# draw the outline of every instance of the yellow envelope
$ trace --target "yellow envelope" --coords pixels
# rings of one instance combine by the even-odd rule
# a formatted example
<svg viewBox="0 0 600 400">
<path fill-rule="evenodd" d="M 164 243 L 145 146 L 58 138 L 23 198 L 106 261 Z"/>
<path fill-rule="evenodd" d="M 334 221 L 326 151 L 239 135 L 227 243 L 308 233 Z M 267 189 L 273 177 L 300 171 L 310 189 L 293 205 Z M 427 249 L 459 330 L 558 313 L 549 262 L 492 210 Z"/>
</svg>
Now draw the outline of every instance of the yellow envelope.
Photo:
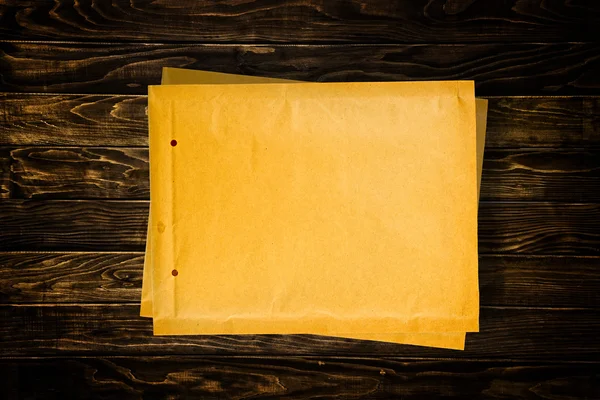
<svg viewBox="0 0 600 400">
<path fill-rule="evenodd" d="M 355 339 L 383 341 L 403 344 L 463 350 L 465 343 L 465 333 L 407 333 L 394 332 L 390 333 L 379 333 L 357 334 L 346 333 L 344 334 L 336 334 L 334 336 Z M 148 235 L 143 271 L 142 304 L 141 316 L 146 317 L 152 317 L 152 301 L 151 278 L 152 274 L 149 272 L 152 267 L 152 255 L 150 243 L 150 236 Z"/>
<path fill-rule="evenodd" d="M 313 99 L 320 97 L 314 93 L 316 93 L 317 92 L 313 93 L 313 97 L 312 99 L 310 98 L 307 100 L 315 100 Z M 216 331 L 213 333 L 218 333 L 216 332 L 223 333 L 230 333 L 229 331 L 225 332 L 226 331 Z M 163 222 L 161 221 L 160 220 L 157 226 L 159 231 L 160 231 L 160 222 Z M 415 321 L 412 321 L 414 326 L 417 326 L 419 325 L 417 324 L 415 325 Z M 261 329 L 260 333 L 264 333 Z M 290 85 L 286 85 L 287 87 L 292 86 Z M 455 99 L 457 98 L 455 92 Z M 154 168 L 153 170 L 153 177 L 154 175 Z M 463 326 L 468 326 L 468 324 L 466 324 Z M 171 232 L 172 236 L 174 232 Z M 215 92 L 213 92 L 213 94 L 214 96 Z M 242 333 L 247 333 L 248 332 L 244 332 Z M 324 85 L 326 84 L 322 84 L 320 85 Z M 178 309 L 181 307 L 177 307 Z M 194 319 L 193 317 L 190 319 Z M 384 319 L 386 318 L 388 317 L 384 317 Z M 151 104 L 151 107 L 152 109 L 152 105 Z M 260 86 L 265 86 L 263 85 L 262 85 Z M 252 318 L 249 319 L 252 320 Z M 159 324 L 158 324 L 156 325 L 161 325 Z M 279 331 L 279 330 L 280 329 L 276 330 Z M 293 331 L 291 332 L 296 332 L 294 331 Z M 319 102 L 321 101 L 320 99 Z M 475 281 L 476 283 L 476 278 Z M 178 317 L 179 319 L 179 314 Z M 414 327 L 412 328 L 415 329 Z M 364 83 L 363 85 L 365 85 Z M 334 84 L 333 86 L 335 86 Z M 152 103 L 152 101 L 150 102 Z M 154 201 L 152 202 L 154 203 Z M 154 206 L 154 204 L 152 205 Z M 160 254 L 162 254 L 161 252 Z M 171 294 L 173 294 L 172 292 Z M 173 297 L 172 295 L 171 297 Z M 300 329 L 302 329 L 301 327 Z M 160 330 L 159 328 L 158 330 Z M 239 332 L 241 333 L 243 332 Z M 263 94 L 264 96 L 264 93 Z M 473 144 L 474 146 L 474 143 Z M 154 194 L 154 191 L 153 192 Z M 154 208 L 153 209 L 154 211 Z M 475 270 L 476 272 L 476 269 Z M 242 319 L 243 321 L 243 318 Z M 287 323 L 286 324 L 287 326 Z"/>
<path fill-rule="evenodd" d="M 225 82 L 232 83 L 238 83 L 246 81 L 254 82 L 273 81 L 281 81 L 262 78 L 249 77 L 201 71 L 193 71 L 165 68 L 163 76 L 163 84 L 176 83 L 192 83 L 195 81 L 201 83 L 207 83 L 214 82 L 221 83 Z M 429 334 L 426 333 L 422 334 L 368 334 L 356 338 L 394 341 L 398 342 L 442 347 L 457 348 L 464 348 L 464 334 Z M 480 179 L 485 129 L 486 113 L 487 103 L 482 100 L 478 100 L 477 106 L 478 130 L 478 158 L 479 160 L 478 179 Z M 142 315 L 151 316 L 151 296 L 149 296 L 147 273 L 148 269 L 144 269 L 145 276 L 143 288 Z M 148 249 L 146 263 L 148 264 L 151 257 L 151 253 Z M 349 337 L 356 337 L 356 335 L 345 335 Z"/>
</svg>

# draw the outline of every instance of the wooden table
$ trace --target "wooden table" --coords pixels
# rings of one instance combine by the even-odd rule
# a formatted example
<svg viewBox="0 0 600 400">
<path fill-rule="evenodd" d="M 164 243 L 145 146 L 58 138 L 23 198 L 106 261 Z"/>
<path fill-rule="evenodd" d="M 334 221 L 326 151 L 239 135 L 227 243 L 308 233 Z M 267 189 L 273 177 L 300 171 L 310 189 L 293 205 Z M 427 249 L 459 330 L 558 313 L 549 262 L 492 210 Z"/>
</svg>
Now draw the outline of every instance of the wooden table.
<svg viewBox="0 0 600 400">
<path fill-rule="evenodd" d="M 0 1 L 0 187 L 0 398 L 325 398 L 545 398 L 549 399 L 600 398 L 600 36 L 600 5 L 590 0 L 547 0 L 261 1 L 123 0 L 101 1 Z M 481 334 L 469 334 L 465 352 L 304 335 L 264 336 L 152 337 L 151 322 L 138 316 L 149 195 L 146 102 L 147 84 L 158 84 L 163 65 L 310 81 L 475 79 L 478 95 L 491 100 L 481 194 L 479 229 L 481 305 Z"/>
</svg>

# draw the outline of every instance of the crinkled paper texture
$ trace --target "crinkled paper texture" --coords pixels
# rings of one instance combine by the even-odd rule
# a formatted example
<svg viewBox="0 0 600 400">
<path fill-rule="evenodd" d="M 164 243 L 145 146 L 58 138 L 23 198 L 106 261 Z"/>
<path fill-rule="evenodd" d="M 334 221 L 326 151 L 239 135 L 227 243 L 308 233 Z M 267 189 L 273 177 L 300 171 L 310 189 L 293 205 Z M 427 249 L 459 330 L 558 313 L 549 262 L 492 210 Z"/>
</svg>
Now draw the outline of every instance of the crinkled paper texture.
<svg viewBox="0 0 600 400">
<path fill-rule="evenodd" d="M 464 346 L 464 333 L 373 333 L 367 332 L 359 334 L 350 333 L 346 334 L 341 334 L 329 332 L 338 336 L 353 337 L 365 339 L 382 340 L 425 345 L 440 347 L 461 348 Z M 148 289 L 149 268 L 144 268 L 144 297 L 142 305 L 142 315 L 152 316 L 151 290 Z M 189 71 L 191 72 L 204 74 L 209 76 L 212 81 L 218 81 L 224 74 L 206 73 L 199 71 Z M 480 132 L 485 132 L 485 109 L 478 109 L 478 116 L 482 116 L 481 122 L 483 123 L 483 129 L 479 129 Z M 483 145 L 483 141 L 479 140 L 478 156 L 481 165 Z M 150 240 L 149 242 L 146 263 L 151 265 L 150 261 L 152 252 L 150 250 Z M 309 333 L 323 333 L 310 330 L 301 332 Z M 165 332 L 168 333 L 179 333 L 179 326 L 175 325 L 177 332 Z M 231 333 L 228 331 L 221 331 L 218 333 Z M 482 167 L 479 164 L 479 176 Z M 235 331 L 238 333 L 252 333 L 250 332 L 245 332 Z M 480 133 L 479 137 L 483 139 L 483 135 Z M 204 331 L 192 333 L 206 333 Z M 230 79 L 226 81 L 233 83 Z M 485 102 L 482 104 L 477 104 L 485 106 Z M 265 333 L 261 331 L 259 333 Z"/>
</svg>

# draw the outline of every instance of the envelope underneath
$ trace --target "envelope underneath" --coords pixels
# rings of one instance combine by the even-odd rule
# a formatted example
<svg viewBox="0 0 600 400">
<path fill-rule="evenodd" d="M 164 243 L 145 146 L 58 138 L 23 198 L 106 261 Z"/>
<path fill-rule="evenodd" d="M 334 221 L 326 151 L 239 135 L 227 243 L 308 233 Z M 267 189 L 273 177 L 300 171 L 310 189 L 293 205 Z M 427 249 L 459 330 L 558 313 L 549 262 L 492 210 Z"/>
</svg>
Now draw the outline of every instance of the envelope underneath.
<svg viewBox="0 0 600 400">
<path fill-rule="evenodd" d="M 421 345 L 460 349 L 464 348 L 464 332 L 453 333 L 340 333 L 334 332 L 335 336 L 372 340 L 378 340 Z M 190 71 L 165 68 L 163 76 L 163 84 L 180 83 L 209 83 L 222 82 L 226 83 L 265 82 L 272 81 L 265 78 L 259 78 L 213 73 L 201 71 Z M 150 281 L 152 275 L 149 269 L 152 265 L 152 251 L 151 240 L 148 240 L 144 271 L 142 305 L 141 315 L 146 316 L 152 316 L 152 287 Z M 481 167 L 485 129 L 485 122 L 487 102 L 482 100 L 477 100 L 477 123 L 478 183 L 481 175 Z M 163 332 L 167 334 L 179 334 L 177 324 L 172 332 Z M 307 333 L 321 334 L 322 332 L 307 331 Z M 283 80 L 272 80 L 281 82 Z"/>
</svg>

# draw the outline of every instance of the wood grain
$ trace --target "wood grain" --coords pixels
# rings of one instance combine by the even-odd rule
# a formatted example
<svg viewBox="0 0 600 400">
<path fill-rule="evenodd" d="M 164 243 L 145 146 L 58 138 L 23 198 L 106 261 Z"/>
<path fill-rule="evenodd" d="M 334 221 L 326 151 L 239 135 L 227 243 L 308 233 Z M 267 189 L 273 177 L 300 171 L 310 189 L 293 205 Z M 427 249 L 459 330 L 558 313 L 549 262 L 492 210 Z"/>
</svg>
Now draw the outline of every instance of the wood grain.
<svg viewBox="0 0 600 400">
<path fill-rule="evenodd" d="M 0 248 L 5 251 L 16 250 L 30 251 L 77 250 L 104 251 L 143 251 L 147 227 L 148 201 L 66 200 L 23 201 L 5 199 L 0 204 Z M 490 202 L 481 202 L 479 213 L 479 254 L 551 254 L 600 255 L 600 226 L 597 222 L 600 217 L 600 204 L 572 204 L 516 202 L 512 203 Z"/>
<path fill-rule="evenodd" d="M 600 292 L 597 288 L 600 283 L 600 258 L 596 257 L 552 256 L 524 256 L 503 255 L 499 256 L 479 256 L 479 273 L 480 301 L 483 306 L 559 307 L 586 307 L 597 308 L 600 304 Z"/>
<path fill-rule="evenodd" d="M 259 1 L 241 2 L 230 0 L 216 2 L 169 0 L 158 2 L 146 0 L 131 2 L 124 0 L 105 2 L 80 1 L 75 3 L 65 0 L 50 2 L 35 0 L 17 2 L 6 0 L 0 2 L 3 22 L 1 32 L 6 38 L 68 40 L 78 39 L 95 40 L 213 42 L 290 42 L 321 43 L 338 42 L 369 43 L 392 42 L 451 42 L 584 41 L 599 35 L 600 11 L 592 2 L 541 2 L 532 0 L 511 1 L 419 0 L 392 3 L 373 0 L 346 2 L 341 0 Z"/>
<path fill-rule="evenodd" d="M 25 201 L 3 200 L 0 204 L 0 249 L 5 250 L 41 251 L 62 250 L 83 250 L 100 251 L 105 250 L 128 251 L 143 251 L 147 227 L 148 211 L 148 202 L 124 201 Z"/>
<path fill-rule="evenodd" d="M 10 171 L 5 173 L 4 196 L 19 199 L 92 199 L 96 198 L 117 199 L 149 199 L 149 176 L 148 149 L 135 148 L 30 147 L 7 150 L 0 147 L 0 165 L 10 165 Z M 600 151 L 562 150 L 525 151 L 509 150 L 488 150 L 485 154 L 481 192 L 481 200 L 512 200 L 582 202 L 600 202 Z M 2 159 L 3 154 L 10 159 Z"/>
<path fill-rule="evenodd" d="M 68 303 L 85 302 L 96 303 L 119 302 L 140 302 L 144 253 L 97 253 L 93 252 L 59 253 L 27 252 L 15 252 L 13 253 L 0 253 L 0 303 L 7 304 L 40 303 Z M 592 275 L 588 273 L 587 278 L 593 279 Z"/>
<path fill-rule="evenodd" d="M 501 398 L 526 399 L 582 398 L 592 399 L 600 397 L 600 367 L 598 363 L 559 364 L 518 363 L 489 361 L 408 361 L 397 358 L 301 357 L 196 357 L 130 357 L 100 358 L 96 357 L 63 359 L 0 360 L 0 384 L 9 398 L 24 398 L 47 399 L 60 397 L 137 399 L 148 398 L 179 398 L 292 399 L 325 398 L 331 399 L 364 398 L 372 399 L 389 398 L 415 399 L 443 397 L 448 399 Z"/>
<path fill-rule="evenodd" d="M 27 252 L 0 253 L 0 304 L 13 304 L 40 303 L 46 304 L 67 303 L 86 303 L 129 302 L 140 303 L 144 253 L 121 253 L 54 252 L 50 253 Z M 600 259 L 595 257 L 551 256 L 482 256 L 479 261 L 480 301 L 482 306 L 563 307 L 600 308 Z"/>
<path fill-rule="evenodd" d="M 580 147 L 587 148 L 600 145 L 600 97 L 573 97 L 569 98 L 559 97 L 522 97 L 518 98 L 490 98 L 488 105 L 488 119 L 486 141 L 486 149 L 498 147 L 520 148 L 525 147 Z"/>
<path fill-rule="evenodd" d="M 551 254 L 585 254 L 596 255 L 600 254 L 600 248 L 598 240 L 600 236 L 600 225 L 595 222 L 599 219 L 600 206 L 593 204 L 569 204 L 561 205 L 554 203 L 516 203 L 480 203 L 479 212 L 479 224 L 478 233 L 480 254 L 492 253 Z"/>
<path fill-rule="evenodd" d="M 144 96 L 76 95 L 53 95 L 0 93 L 0 116 L 0 145 L 26 146 L 30 145 L 121 146 L 148 146 L 147 121 L 145 111 L 148 99 Z M 498 148 L 555 147 L 600 147 L 600 97 L 502 97 L 489 99 L 486 149 Z"/>
<path fill-rule="evenodd" d="M 159 84 L 162 67 L 182 67 L 252 75 L 312 81 L 453 80 L 471 79 L 476 81 L 477 96 L 494 95 L 575 95 L 580 94 L 597 95 L 600 87 L 600 43 L 530 44 L 417 45 L 343 45 L 297 46 L 123 44 L 68 43 L 0 42 L 1 91 L 32 92 L 146 94 L 147 85 Z"/>
<path fill-rule="evenodd" d="M 485 152 L 480 195 L 481 200 L 509 200 L 587 202 L 600 202 L 600 152 L 596 151 L 566 150 L 523 151 L 497 150 L 489 150 Z"/>
<path fill-rule="evenodd" d="M 81 145 L 148 146 L 148 133 L 146 112 L 147 100 L 145 96 L 68 95 L 49 95 L 0 93 L 0 145 Z"/>
<path fill-rule="evenodd" d="M 148 149 L 134 148 L 44 148 L 24 148 L 11 151 L 11 163 L 13 198 L 105 198 L 150 199 Z"/>
<path fill-rule="evenodd" d="M 600 309 L 582 309 L 481 308 L 480 332 L 467 335 L 466 351 L 459 351 L 310 335 L 152 336 L 152 320 L 139 317 L 139 305 L 114 304 L 110 305 L 85 305 L 37 306 L 30 305 L 0 306 L 0 350 L 4 356 L 106 355 L 212 355 L 217 354 L 240 355 L 262 354 L 277 355 L 327 355 L 352 356 L 357 355 L 437 358 L 587 361 L 597 361 L 600 356 L 600 337 L 596 334 L 600 328 Z"/>
<path fill-rule="evenodd" d="M 6 148 L 0 148 L 0 199 L 6 198 L 10 198 L 12 190 L 11 185 L 11 172 L 10 168 L 11 162 L 10 150 Z"/>
</svg>

